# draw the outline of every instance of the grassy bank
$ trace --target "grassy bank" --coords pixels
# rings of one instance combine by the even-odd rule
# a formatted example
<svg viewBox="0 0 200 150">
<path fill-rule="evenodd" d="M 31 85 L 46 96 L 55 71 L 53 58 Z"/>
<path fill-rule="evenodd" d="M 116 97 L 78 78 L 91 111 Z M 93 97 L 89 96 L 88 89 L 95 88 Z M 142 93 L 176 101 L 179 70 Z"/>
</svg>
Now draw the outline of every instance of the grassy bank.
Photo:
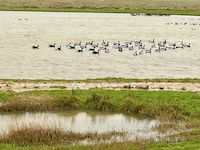
<svg viewBox="0 0 200 150">
<path fill-rule="evenodd" d="M 116 83 L 121 83 L 128 82 L 126 83 L 137 82 L 164 82 L 181 83 L 200 83 L 200 79 L 195 78 L 191 79 L 193 78 L 174 79 L 160 78 L 162 79 L 157 78 L 153 79 L 136 79 L 122 78 L 118 78 L 109 77 L 105 78 L 90 79 L 80 80 L 67 80 L 57 79 L 59 80 L 53 79 L 49 80 L 39 79 L 0 79 L 0 82 L 4 83 L 5 82 L 36 82 L 36 83 L 39 82 L 58 82 L 75 83 L 85 83 L 83 82 L 87 83 L 92 82 L 99 83 L 103 82 Z"/>
<path fill-rule="evenodd" d="M 4 104 L 0 107 L 0 111 L 6 111 L 4 112 L 15 111 L 50 111 L 55 110 L 78 109 L 93 109 L 103 111 L 119 111 L 127 113 L 138 113 L 146 116 L 155 117 L 172 120 L 179 120 L 187 118 L 194 118 L 198 119 L 200 112 L 199 105 L 200 107 L 200 96 L 198 93 L 188 92 L 162 91 L 134 91 L 124 90 L 118 91 L 98 89 L 96 87 L 95 89 L 85 90 L 75 90 L 69 91 L 65 90 L 51 91 L 33 91 L 17 93 L 10 91 L 4 92 L 0 90 L 0 101 Z"/>
<path fill-rule="evenodd" d="M 61 0 L 53 0 L 49 1 L 45 0 L 41 1 L 37 0 L 29 1 L 23 0 L 13 1 L 15 0 L 6 1 L 0 0 L 0 10 L 10 10 L 14 11 L 18 10 L 23 11 L 58 11 L 67 12 L 98 12 L 121 13 L 143 13 L 162 14 L 166 14 L 189 15 L 200 15 L 200 9 L 199 5 L 200 5 L 197 0 L 189 0 L 191 1 L 183 0 L 170 1 L 164 0 L 165 1 L 157 0 L 152 0 L 154 1 L 146 0 L 141 0 L 143 1 L 135 0 L 121 0 L 123 1 L 117 0 L 105 0 L 107 1 L 102 0 L 98 1 L 92 0 L 82 0 L 78 1 L 68 0 L 63 1 Z"/>
<path fill-rule="evenodd" d="M 164 133 L 170 130 L 179 130 L 182 128 L 187 130 L 187 131 L 173 135 L 161 141 L 149 140 L 137 140 L 133 142 L 114 142 L 111 144 L 104 143 L 87 146 L 72 146 L 69 139 L 67 143 L 61 143 L 58 145 L 54 145 L 53 142 L 58 143 L 60 142 L 51 141 L 52 134 L 48 134 L 45 136 L 52 145 L 51 147 L 44 147 L 45 144 L 32 143 L 22 140 L 21 144 L 13 141 L 19 141 L 19 136 L 23 133 L 33 133 L 37 133 L 36 131 L 32 132 L 33 128 L 29 129 L 22 127 L 27 131 L 18 130 L 14 132 L 15 136 L 10 137 L 17 137 L 16 140 L 4 138 L 8 141 L 1 141 L 0 143 L 4 143 L 17 144 L 17 145 L 0 144 L 0 147 L 7 149 L 80 149 L 165 149 L 163 148 L 169 149 L 173 147 L 182 148 L 187 148 L 188 144 L 192 148 L 199 147 L 198 143 L 200 140 L 200 131 L 199 133 L 200 125 L 199 123 L 200 119 L 200 96 L 198 93 L 190 92 L 154 91 L 134 91 L 124 90 L 118 91 L 97 89 L 83 90 L 74 90 L 70 91 L 64 90 L 60 91 L 36 91 L 16 93 L 12 91 L 5 91 L 7 92 L 0 91 L 0 100 L 2 104 L 0 110 L 2 112 L 31 111 L 44 111 L 59 110 L 82 109 L 91 109 L 103 111 L 111 111 L 122 112 L 130 114 L 135 114 L 135 113 L 160 119 L 164 122 L 154 128 Z M 70 135 L 79 135 L 76 137 L 85 137 L 90 138 L 95 137 L 101 137 L 100 139 L 105 136 L 108 140 L 112 136 L 102 135 L 98 135 L 95 133 L 83 135 L 74 134 L 70 133 Z M 55 133 L 55 139 L 59 140 L 56 136 L 60 137 L 61 133 L 51 129 L 51 131 L 47 130 L 46 133 Z M 24 144 L 29 147 L 19 147 Z M 173 144 L 173 143 L 178 141 L 179 144 Z M 43 130 L 39 132 L 45 132 L 46 130 Z M 108 133 L 111 135 L 114 133 Z M 172 144 L 166 144 L 171 142 Z"/>
</svg>

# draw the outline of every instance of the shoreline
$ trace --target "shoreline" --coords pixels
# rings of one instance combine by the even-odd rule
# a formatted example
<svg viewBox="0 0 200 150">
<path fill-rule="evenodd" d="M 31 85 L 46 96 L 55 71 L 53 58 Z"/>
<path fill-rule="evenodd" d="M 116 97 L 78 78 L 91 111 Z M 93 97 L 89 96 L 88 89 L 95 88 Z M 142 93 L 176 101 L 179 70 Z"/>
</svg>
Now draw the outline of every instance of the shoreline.
<svg viewBox="0 0 200 150">
<path fill-rule="evenodd" d="M 138 90 L 159 91 L 185 91 L 196 92 L 200 93 L 200 83 L 182 83 L 174 82 L 176 83 L 168 82 L 119 82 L 105 82 L 107 81 L 99 82 L 72 82 L 68 83 L 60 81 L 46 82 L 36 82 L 32 81 L 21 82 L 5 81 L 0 83 L 0 91 L 4 91 L 11 90 L 17 92 L 27 91 L 44 90 L 87 90 L 93 88 L 97 88 L 111 90 Z"/>
</svg>

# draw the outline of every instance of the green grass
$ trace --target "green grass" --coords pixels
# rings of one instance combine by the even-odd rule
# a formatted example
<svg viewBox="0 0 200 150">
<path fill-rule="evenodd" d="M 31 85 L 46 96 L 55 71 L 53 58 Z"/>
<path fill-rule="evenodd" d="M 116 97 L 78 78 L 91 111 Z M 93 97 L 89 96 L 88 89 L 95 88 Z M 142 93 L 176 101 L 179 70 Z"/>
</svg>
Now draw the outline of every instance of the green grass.
<svg viewBox="0 0 200 150">
<path fill-rule="evenodd" d="M 181 83 L 200 83 L 200 79 L 195 78 L 191 79 L 193 78 L 174 79 L 169 79 L 165 78 L 157 79 L 158 78 L 152 79 L 136 79 L 122 78 L 118 78 L 109 77 L 105 78 L 90 79 L 80 80 L 72 80 L 56 79 L 47 80 L 41 79 L 32 80 L 30 79 L 0 79 L 1 82 L 32 82 L 59 82 L 74 83 L 89 82 L 116 82 L 120 83 L 125 82 L 131 83 L 129 82 L 164 82 Z"/>
</svg>

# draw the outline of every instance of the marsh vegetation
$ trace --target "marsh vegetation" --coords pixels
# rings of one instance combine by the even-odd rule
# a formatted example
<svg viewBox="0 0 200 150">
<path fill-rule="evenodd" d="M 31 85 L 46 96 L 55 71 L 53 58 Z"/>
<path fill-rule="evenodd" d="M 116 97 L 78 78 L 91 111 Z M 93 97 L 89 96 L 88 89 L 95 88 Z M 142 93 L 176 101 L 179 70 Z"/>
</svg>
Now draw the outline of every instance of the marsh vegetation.
<svg viewBox="0 0 200 150">
<path fill-rule="evenodd" d="M 41 111 L 64 110 L 84 109 L 104 111 L 107 112 L 122 112 L 128 114 L 139 114 L 143 116 L 147 116 L 158 119 L 160 123 L 152 128 L 153 133 L 158 131 L 161 133 L 173 133 L 165 137 L 154 139 L 137 139 L 133 141 L 114 141 L 110 143 L 104 142 L 102 144 L 102 139 L 110 141 L 114 135 L 119 136 L 126 135 L 126 132 L 121 132 L 115 131 L 103 134 L 98 134 L 94 132 L 84 133 L 74 133 L 74 131 L 61 131 L 60 128 L 43 128 L 40 126 L 28 128 L 30 127 L 30 125 L 22 128 L 18 126 L 12 126 L 10 134 L 3 134 L 3 138 L 1 138 L 1 143 L 15 144 L 23 146 L 27 145 L 32 146 L 52 145 L 56 147 L 64 146 L 70 148 L 66 145 L 70 145 L 73 143 L 80 144 L 80 141 L 88 139 L 96 140 L 100 138 L 100 142 L 93 145 L 81 146 L 80 145 L 76 147 L 82 149 L 88 148 L 93 149 L 97 148 L 102 149 L 106 147 L 113 149 L 117 148 L 128 149 L 133 148 L 146 149 L 152 147 L 152 143 L 154 148 L 158 145 L 162 146 L 162 143 L 169 143 L 195 140 L 199 141 L 199 130 L 200 126 L 199 121 L 199 107 L 200 94 L 193 92 L 180 92 L 158 91 L 160 92 L 152 91 L 135 91 L 123 90 L 119 91 L 96 89 L 91 89 L 89 90 L 76 90 L 68 91 L 64 90 L 52 91 L 37 91 L 16 93 L 12 91 L 0 92 L 0 99 L 2 104 L 0 108 L 0 112 L 14 112 Z M 42 139 L 33 138 L 37 141 L 35 141 L 30 138 L 26 137 L 24 142 L 22 138 L 18 143 L 15 139 L 19 139 L 22 133 L 26 133 L 28 137 L 28 133 L 35 133 L 39 135 L 30 134 L 32 138 L 35 136 Z M 47 138 L 44 140 L 43 136 L 40 136 L 39 133 L 44 134 Z M 71 140 L 72 139 L 77 137 L 77 143 Z M 71 137 L 66 134 L 74 135 Z M 56 146 L 55 143 L 61 143 Z M 60 141 L 66 141 L 64 142 L 58 142 Z M 65 138 L 69 137 L 69 139 Z"/>
<path fill-rule="evenodd" d="M 98 0 L 82 0 L 78 1 L 68 0 L 63 1 L 61 0 L 56 0 L 46 1 L 48 0 L 41 1 L 37 0 L 31 1 L 21 0 L 17 1 L 9 0 L 11 1 L 6 1 L 0 0 L 0 9 L 3 10 L 24 10 L 29 11 L 27 10 L 34 11 L 57 11 L 78 12 L 109 12 L 130 13 L 144 13 L 165 14 L 177 14 L 196 15 L 200 15 L 200 9 L 199 5 L 198 0 L 192 0 L 188 1 L 184 0 L 178 0 L 174 1 L 170 0 L 171 1 L 163 0 L 165 1 L 157 0 L 149 1 L 144 0 L 140 1 L 136 0 L 122 0 L 124 1 L 116 0 L 105 0 L 107 1 L 102 0 L 96 1 Z"/>
</svg>

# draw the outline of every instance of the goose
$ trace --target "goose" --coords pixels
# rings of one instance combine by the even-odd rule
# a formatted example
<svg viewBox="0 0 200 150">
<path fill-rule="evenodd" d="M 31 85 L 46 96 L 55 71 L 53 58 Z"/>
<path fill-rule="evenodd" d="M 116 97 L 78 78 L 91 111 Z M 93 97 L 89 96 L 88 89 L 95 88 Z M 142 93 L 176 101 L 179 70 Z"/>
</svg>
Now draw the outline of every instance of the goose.
<svg viewBox="0 0 200 150">
<path fill-rule="evenodd" d="M 135 44 L 137 44 L 141 43 L 141 39 L 140 41 L 134 41 Z"/>
<path fill-rule="evenodd" d="M 172 47 L 165 47 L 169 50 L 171 50 L 177 48 L 174 46 Z"/>
<path fill-rule="evenodd" d="M 160 52 L 160 48 L 158 49 L 156 49 L 155 52 Z"/>
<path fill-rule="evenodd" d="M 105 43 L 102 43 L 102 46 L 109 46 L 109 42 Z"/>
<path fill-rule="evenodd" d="M 161 47 L 165 47 L 165 44 L 162 44 L 161 42 L 157 44 L 159 45 L 157 46 Z"/>
<path fill-rule="evenodd" d="M 151 53 L 151 47 L 149 50 L 145 50 L 146 53 Z"/>
<path fill-rule="evenodd" d="M 75 49 L 75 45 L 73 46 L 69 45 L 68 48 L 71 49 Z"/>
<path fill-rule="evenodd" d="M 109 49 L 108 49 L 104 51 L 106 52 L 104 53 L 110 53 Z"/>
<path fill-rule="evenodd" d="M 133 55 L 133 56 L 137 56 L 138 55 L 136 50 L 134 54 Z"/>
<path fill-rule="evenodd" d="M 152 48 L 156 48 L 156 45 L 155 44 L 150 47 Z"/>
<path fill-rule="evenodd" d="M 168 49 L 165 47 L 163 48 L 159 47 L 160 51 L 166 51 Z"/>
<path fill-rule="evenodd" d="M 142 43 L 135 43 L 135 47 L 138 47 L 142 46 Z"/>
<path fill-rule="evenodd" d="M 130 49 L 128 50 L 134 50 L 133 46 L 128 48 Z"/>
<path fill-rule="evenodd" d="M 56 45 L 56 43 L 52 44 L 49 44 L 48 47 L 55 47 Z"/>
<path fill-rule="evenodd" d="M 95 44 L 91 44 L 93 45 L 91 46 L 95 48 L 98 47 L 99 43 Z"/>
<path fill-rule="evenodd" d="M 99 50 L 100 51 L 99 49 L 97 53 L 97 51 L 92 51 L 92 54 L 99 54 Z"/>
<path fill-rule="evenodd" d="M 38 49 L 39 47 L 39 45 L 35 46 L 32 46 L 32 49 Z"/>
<path fill-rule="evenodd" d="M 176 46 L 176 48 L 184 48 L 183 44 L 182 46 Z"/>
<path fill-rule="evenodd" d="M 76 46 L 80 46 L 81 44 L 81 42 L 73 44 Z"/>
<path fill-rule="evenodd" d="M 122 48 L 128 48 L 128 44 L 124 45 L 121 45 Z"/>
<path fill-rule="evenodd" d="M 118 50 L 120 52 L 124 51 L 123 50 L 122 47 L 119 47 Z"/>
<path fill-rule="evenodd" d="M 118 46 L 112 46 L 113 49 L 118 49 L 120 47 Z"/>
<path fill-rule="evenodd" d="M 163 42 L 163 44 L 166 44 L 167 43 L 166 38 Z"/>
<path fill-rule="evenodd" d="M 126 45 L 131 45 L 132 43 L 132 41 L 128 42 L 125 42 Z"/>
<path fill-rule="evenodd" d="M 182 45 L 185 47 L 190 47 L 190 42 L 188 45 L 184 44 Z"/>
<path fill-rule="evenodd" d="M 140 45 L 139 49 L 145 49 L 145 45 L 141 46 Z"/>
<path fill-rule="evenodd" d="M 86 45 L 92 45 L 93 44 L 93 40 L 92 42 L 86 42 Z"/>
<path fill-rule="evenodd" d="M 78 52 L 83 52 L 83 48 L 82 48 L 78 50 L 75 51 Z"/>
<path fill-rule="evenodd" d="M 56 48 L 54 49 L 56 50 L 61 50 L 61 46 Z"/>
<path fill-rule="evenodd" d="M 106 46 L 104 47 L 99 47 L 99 50 L 106 50 Z"/>
<path fill-rule="evenodd" d="M 176 43 L 168 43 L 169 46 L 176 46 Z"/>
<path fill-rule="evenodd" d="M 115 43 L 115 41 L 113 45 L 118 45 L 119 46 L 120 45 L 120 41 L 117 42 L 119 43 Z"/>
<path fill-rule="evenodd" d="M 95 50 L 94 46 L 93 48 L 88 48 L 88 51 L 95 51 Z"/>
<path fill-rule="evenodd" d="M 85 45 L 82 46 L 80 45 L 81 50 L 83 48 L 87 48 L 87 45 L 83 46 Z"/>
<path fill-rule="evenodd" d="M 139 52 L 140 55 L 144 54 L 143 53 L 143 50 Z"/>
<path fill-rule="evenodd" d="M 148 42 L 150 43 L 154 43 L 155 42 L 154 39 L 151 41 Z"/>
</svg>

